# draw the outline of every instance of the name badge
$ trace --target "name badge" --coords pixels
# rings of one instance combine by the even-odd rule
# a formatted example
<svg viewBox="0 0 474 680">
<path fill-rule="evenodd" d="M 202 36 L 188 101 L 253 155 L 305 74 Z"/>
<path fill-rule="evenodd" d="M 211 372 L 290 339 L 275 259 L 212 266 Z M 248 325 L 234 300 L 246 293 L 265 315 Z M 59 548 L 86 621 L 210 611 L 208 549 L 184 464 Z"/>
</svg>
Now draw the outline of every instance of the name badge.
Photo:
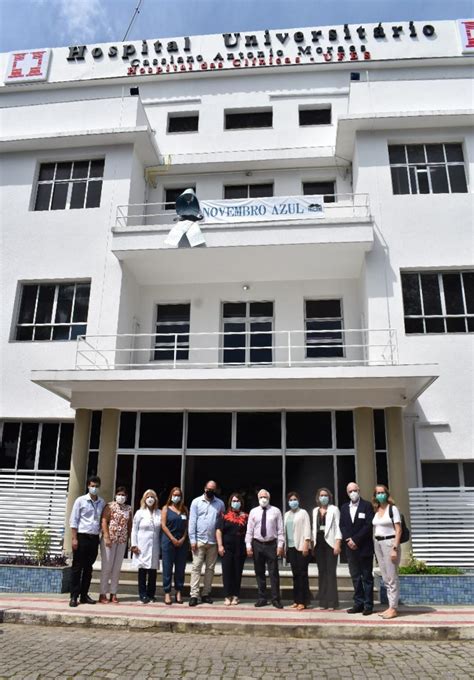
<svg viewBox="0 0 474 680">
<path fill-rule="evenodd" d="M 359 512 L 358 517 L 362 519 L 365 519 L 366 518 L 366 514 L 362 512 Z"/>
<path fill-rule="evenodd" d="M 185 520 L 187 519 L 187 515 L 185 514 L 181 514 L 181 519 Z"/>
</svg>

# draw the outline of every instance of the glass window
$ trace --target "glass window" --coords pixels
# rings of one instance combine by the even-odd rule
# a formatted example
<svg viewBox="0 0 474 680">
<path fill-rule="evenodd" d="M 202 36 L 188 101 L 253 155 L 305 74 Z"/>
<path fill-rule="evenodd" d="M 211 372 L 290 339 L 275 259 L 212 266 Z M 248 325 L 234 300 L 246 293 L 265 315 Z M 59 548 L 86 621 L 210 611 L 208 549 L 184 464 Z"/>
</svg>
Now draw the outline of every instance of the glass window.
<svg viewBox="0 0 474 680">
<path fill-rule="evenodd" d="M 334 203 L 336 199 L 335 188 L 335 181 L 322 181 L 320 182 L 303 182 L 303 195 L 314 195 L 318 196 L 322 195 L 325 203 Z"/>
<path fill-rule="evenodd" d="M 463 462 L 464 485 L 470 487 L 474 487 L 474 462 Z"/>
<path fill-rule="evenodd" d="M 188 415 L 188 429 L 187 444 L 188 448 L 203 449 L 231 449 L 232 413 L 189 412 Z"/>
<path fill-rule="evenodd" d="M 401 277 L 405 322 L 405 330 L 407 334 L 414 333 L 430 334 L 441 333 L 459 333 L 474 332 L 474 272 L 453 272 L 422 272 L 418 273 L 402 272 Z"/>
<path fill-rule="evenodd" d="M 354 432 L 353 411 L 335 411 L 336 433 L 336 448 L 341 449 L 354 449 Z"/>
<path fill-rule="evenodd" d="M 337 299 L 305 300 L 305 326 L 306 348 L 306 358 L 344 357 L 342 329 L 343 327 L 343 321 L 341 307 L 341 301 Z"/>
<path fill-rule="evenodd" d="M 269 197 L 273 196 L 273 183 L 264 183 L 262 184 L 230 185 L 224 186 L 224 199 L 242 199 L 264 197 Z"/>
<path fill-rule="evenodd" d="M 302 126 L 325 125 L 331 124 L 331 107 L 327 107 L 323 108 L 299 108 L 299 125 Z"/>
<path fill-rule="evenodd" d="M 225 112 L 225 129 L 227 130 L 251 128 L 261 128 L 272 127 L 272 109 L 265 110 L 246 112 Z"/>
<path fill-rule="evenodd" d="M 0 468 L 12 469 L 16 469 L 16 464 L 21 424 L 20 422 L 4 422 L 3 427 L 2 440 L 0 450 Z"/>
<path fill-rule="evenodd" d="M 223 303 L 222 311 L 223 321 L 223 346 L 222 350 L 223 363 L 236 365 L 273 363 L 273 302 L 265 301 L 262 302 Z"/>
<path fill-rule="evenodd" d="M 92 208 L 100 206 L 104 167 L 104 159 L 99 160 L 50 163 L 40 164 L 34 211 Z"/>
<path fill-rule="evenodd" d="M 460 483 L 459 477 L 458 462 L 422 462 L 421 466 L 422 470 L 423 487 L 457 487 Z"/>
<path fill-rule="evenodd" d="M 37 284 L 24 284 L 21 289 L 20 308 L 16 330 L 16 341 L 38 341 L 73 340 L 86 333 L 90 291 L 90 283 L 79 283 L 71 282 L 58 284 L 51 283 Z"/>
<path fill-rule="evenodd" d="M 170 210 L 175 211 L 176 207 L 176 201 L 179 196 L 187 189 L 193 189 L 195 192 L 195 186 L 184 186 L 186 187 L 172 188 L 165 188 L 165 210 Z"/>
<path fill-rule="evenodd" d="M 72 444 L 73 423 L 47 422 L 18 422 L 4 421 L 0 450 L 0 468 L 7 469 L 30 470 L 69 470 Z"/>
<path fill-rule="evenodd" d="M 139 448 L 182 448 L 183 422 L 183 414 L 180 412 L 142 412 L 140 415 L 140 421 Z"/>
<path fill-rule="evenodd" d="M 467 185 L 462 148 L 462 144 L 414 144 L 410 145 L 390 145 L 388 149 L 392 180 L 393 191 L 394 195 L 407 194 L 450 193 L 467 193 Z"/>
<path fill-rule="evenodd" d="M 317 411 L 299 412 L 289 411 L 286 415 L 286 445 L 287 449 L 306 449 L 310 448 L 319 449 L 324 449 L 333 448 L 331 411 Z"/>
<path fill-rule="evenodd" d="M 199 123 L 199 113 L 179 114 L 180 113 L 172 114 L 168 114 L 168 133 L 187 132 L 197 132 Z"/>
<path fill-rule="evenodd" d="M 121 412 L 120 417 L 119 442 L 118 447 L 120 449 L 135 448 L 135 443 L 136 426 L 137 412 Z"/>
<path fill-rule="evenodd" d="M 281 449 L 281 412 L 241 412 L 237 414 L 237 434 L 236 449 Z"/>
<path fill-rule="evenodd" d="M 189 354 L 190 307 L 190 303 L 180 303 L 178 304 L 161 304 L 157 305 L 157 315 L 154 360 L 161 361 L 189 360 Z"/>
</svg>

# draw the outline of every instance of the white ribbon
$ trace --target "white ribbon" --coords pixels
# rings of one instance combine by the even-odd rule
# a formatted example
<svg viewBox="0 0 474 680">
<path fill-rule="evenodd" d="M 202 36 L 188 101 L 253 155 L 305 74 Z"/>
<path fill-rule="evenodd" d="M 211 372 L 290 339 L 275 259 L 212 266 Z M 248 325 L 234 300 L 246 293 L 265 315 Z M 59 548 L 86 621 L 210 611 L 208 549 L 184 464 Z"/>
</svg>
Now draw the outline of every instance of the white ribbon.
<svg viewBox="0 0 474 680">
<path fill-rule="evenodd" d="M 194 247 L 200 245 L 205 244 L 205 238 L 202 233 L 198 222 L 187 220 L 183 220 L 174 224 L 165 240 L 165 244 L 176 248 L 185 234 L 191 247 Z"/>
</svg>

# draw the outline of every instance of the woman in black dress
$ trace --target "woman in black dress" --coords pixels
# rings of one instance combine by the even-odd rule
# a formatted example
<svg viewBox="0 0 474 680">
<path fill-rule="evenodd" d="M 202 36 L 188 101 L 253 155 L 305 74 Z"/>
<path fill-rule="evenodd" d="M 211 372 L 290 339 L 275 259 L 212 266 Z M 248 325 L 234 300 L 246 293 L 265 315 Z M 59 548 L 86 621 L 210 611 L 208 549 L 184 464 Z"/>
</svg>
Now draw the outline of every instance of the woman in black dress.
<svg viewBox="0 0 474 680">
<path fill-rule="evenodd" d="M 216 538 L 218 546 L 218 552 L 222 559 L 222 572 L 225 601 L 226 606 L 239 604 L 241 581 L 246 556 L 245 537 L 248 518 L 248 514 L 243 511 L 243 500 L 240 493 L 235 492 L 230 495 L 227 510 L 222 516 L 216 531 Z"/>
</svg>

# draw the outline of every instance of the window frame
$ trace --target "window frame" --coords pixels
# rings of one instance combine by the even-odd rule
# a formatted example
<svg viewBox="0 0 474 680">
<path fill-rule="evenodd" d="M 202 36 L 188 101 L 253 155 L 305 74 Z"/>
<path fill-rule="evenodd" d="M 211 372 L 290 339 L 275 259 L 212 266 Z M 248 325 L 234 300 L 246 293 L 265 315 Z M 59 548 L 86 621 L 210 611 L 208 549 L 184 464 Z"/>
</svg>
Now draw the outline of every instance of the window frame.
<svg viewBox="0 0 474 680">
<path fill-rule="evenodd" d="M 185 363 L 189 361 L 189 356 L 191 349 L 190 339 L 191 327 L 191 300 L 187 301 L 179 301 L 167 302 L 161 301 L 155 303 L 154 337 L 152 338 L 151 361 L 163 365 L 165 361 L 174 365 L 178 363 Z M 164 331 L 158 332 L 158 324 L 165 326 L 174 326 L 187 324 L 189 330 L 176 334 L 179 335 L 187 336 L 187 344 L 177 343 L 177 347 L 176 356 L 174 356 L 174 340 L 170 337 L 169 342 L 161 343 L 157 343 L 156 338 L 160 335 L 164 335 Z M 159 307 L 179 306 L 187 305 L 189 308 L 189 317 L 188 321 L 159 321 Z M 164 349 L 168 349 L 173 352 L 173 356 L 171 359 L 165 358 L 157 358 L 157 348 L 159 344 Z M 178 354 L 183 351 L 187 351 L 187 358 L 178 358 Z"/>
<path fill-rule="evenodd" d="M 166 134 L 194 134 L 199 133 L 199 126 L 200 118 L 199 111 L 181 111 L 179 112 L 168 112 L 166 130 Z M 197 125 L 195 130 L 170 130 L 170 124 L 172 120 L 180 119 L 181 118 L 197 118 Z"/>
<path fill-rule="evenodd" d="M 58 468 L 58 463 L 62 430 L 62 425 L 72 425 L 74 428 L 74 421 L 62 420 L 49 420 L 45 421 L 33 420 L 19 420 L 6 418 L 0 422 L 0 442 L 3 442 L 4 427 L 6 423 L 17 423 L 20 425 L 16 447 L 15 463 L 14 467 L 0 467 L 0 473 L 32 473 L 44 474 L 69 473 L 70 469 L 70 462 L 72 454 L 72 436 L 71 439 L 71 450 L 69 454 L 69 468 Z M 38 424 L 38 429 L 35 447 L 35 456 L 34 463 L 32 468 L 18 467 L 21 437 L 24 424 L 31 424 L 29 423 Z M 58 425 L 54 462 L 54 468 L 40 468 L 39 466 L 43 431 L 43 426 L 49 424 Z"/>
<path fill-rule="evenodd" d="M 343 298 L 335 296 L 317 297 L 305 297 L 303 301 L 304 325 L 304 341 L 305 361 L 319 361 L 323 362 L 330 360 L 338 359 L 342 360 L 346 358 L 346 349 L 345 338 Z M 328 340 L 321 342 L 308 343 L 307 334 L 313 332 L 307 328 L 308 321 L 340 321 L 341 325 L 340 330 L 327 328 L 327 332 L 334 333 L 340 333 L 342 339 L 333 342 Z M 318 302 L 320 301 L 338 301 L 340 306 L 340 317 L 307 317 L 307 302 Z M 308 356 L 308 348 L 317 348 L 319 345 L 332 345 L 336 348 L 340 347 L 342 353 L 340 355 L 313 357 Z M 325 350 L 331 349 L 328 347 L 324 347 Z M 321 337 L 322 333 L 317 335 Z"/>
<path fill-rule="evenodd" d="M 225 300 L 221 302 L 221 323 L 222 339 L 219 345 L 219 363 L 220 367 L 257 366 L 263 365 L 268 366 L 274 365 L 275 360 L 274 334 L 275 332 L 275 304 L 274 300 Z M 237 331 L 233 334 L 243 335 L 245 339 L 245 348 L 236 348 L 241 350 L 244 349 L 244 362 L 228 362 L 224 360 L 225 352 L 230 350 L 224 346 L 225 338 L 225 323 L 239 323 L 245 325 L 245 331 Z M 251 333 L 255 335 L 259 333 L 270 335 L 271 345 L 271 362 L 261 361 L 254 362 L 250 360 L 251 351 L 260 349 L 251 345 L 250 340 L 252 336 Z M 250 316 L 250 305 L 256 303 L 263 303 L 272 304 L 272 310 L 273 314 L 271 318 L 267 316 Z M 224 317 L 224 304 L 246 304 L 246 313 L 245 317 L 238 316 L 232 317 Z M 271 323 L 271 331 L 251 331 L 251 323 Z M 231 331 L 228 335 L 232 335 Z"/>
<path fill-rule="evenodd" d="M 168 212 L 171 211 L 175 211 L 175 205 L 176 201 L 167 201 L 167 191 L 180 191 L 179 195 L 188 189 L 192 189 L 196 194 L 196 184 L 191 184 L 183 188 L 181 187 L 163 186 L 163 200 L 164 210 Z"/>
<path fill-rule="evenodd" d="M 232 201 L 239 200 L 247 200 L 255 198 L 265 198 L 274 197 L 274 184 L 273 180 L 268 182 L 261 182 L 242 184 L 223 184 L 223 199 Z M 271 194 L 267 196 L 261 196 L 257 197 L 253 196 L 250 196 L 250 187 L 257 187 L 260 186 L 271 186 L 272 190 Z M 235 198 L 226 198 L 226 190 L 234 188 L 236 187 L 242 188 L 246 186 L 247 193 L 247 197 Z"/>
<path fill-rule="evenodd" d="M 303 128 L 310 127 L 327 127 L 333 125 L 332 110 L 331 104 L 317 105 L 307 105 L 303 104 L 298 107 L 298 125 Z M 313 123 L 301 123 L 301 113 L 306 111 L 327 111 L 329 114 L 329 122 Z"/>
<path fill-rule="evenodd" d="M 70 281 L 66 280 L 54 281 L 20 281 L 18 286 L 17 303 L 15 306 L 15 321 L 12 331 L 12 342 L 76 342 L 78 337 L 87 334 L 87 330 L 90 306 L 91 287 L 92 283 L 91 279 L 83 280 L 79 280 Z M 35 323 L 41 286 L 54 286 L 54 297 L 51 312 L 51 319 L 49 322 Z M 71 305 L 70 322 L 55 322 L 60 286 L 67 286 L 74 285 L 74 291 Z M 19 319 L 25 287 L 29 287 L 36 286 L 35 303 L 33 313 L 33 322 L 29 323 L 20 323 Z M 86 321 L 73 321 L 78 285 L 89 285 L 89 297 L 87 307 Z M 34 337 L 36 328 L 49 326 L 51 330 L 49 339 L 37 339 Z M 56 338 L 52 337 L 54 329 L 60 327 L 69 327 L 69 338 Z M 30 326 L 33 330 L 31 339 L 19 339 L 18 334 L 20 328 L 29 328 Z M 80 333 L 75 337 L 70 337 L 74 326 L 85 326 L 84 333 Z"/>
<path fill-rule="evenodd" d="M 322 195 L 324 203 L 337 203 L 337 194 L 336 179 L 329 179 L 327 180 L 302 180 L 301 186 L 302 188 L 302 196 L 318 195 Z M 330 182 L 333 186 L 333 193 L 318 194 L 314 194 L 314 192 L 305 193 L 305 186 L 312 184 L 330 184 Z"/>
<path fill-rule="evenodd" d="M 273 129 L 273 106 L 263 106 L 263 107 L 232 109 L 224 109 L 223 130 L 227 132 L 247 130 Z M 271 114 L 271 125 L 245 125 L 241 127 L 227 127 L 227 116 L 233 116 L 251 114 L 259 114 L 259 113 L 263 114 L 267 113 Z"/>
<path fill-rule="evenodd" d="M 73 160 L 43 160 L 38 163 L 32 200 L 31 211 L 36 212 L 53 212 L 65 210 L 97 209 L 101 207 L 102 194 L 105 170 L 105 155 L 99 157 L 77 158 Z M 57 184 L 67 184 L 66 205 L 62 208 L 52 208 L 55 186 Z M 86 188 L 84 194 L 84 201 L 82 207 L 75 208 L 71 208 L 71 201 L 74 184 L 82 183 L 86 182 Z M 92 182 L 101 182 L 99 206 L 86 206 L 89 189 L 89 184 Z M 40 186 L 51 185 L 51 191 L 47 209 L 39 209 L 36 207 Z M 56 180 L 58 165 L 64 163 L 72 163 L 70 179 L 60 179 Z M 88 162 L 87 177 L 73 178 L 74 168 L 74 163 L 83 163 Z M 101 177 L 91 177 L 91 163 L 95 161 L 102 161 L 104 165 Z M 42 166 L 50 165 L 54 164 L 54 170 L 52 179 L 44 180 L 40 180 L 41 170 Z"/>
<path fill-rule="evenodd" d="M 421 195 L 439 195 L 465 193 L 469 192 L 468 178 L 466 170 L 465 154 L 462 142 L 422 142 L 420 143 L 388 143 L 388 149 L 389 163 L 392 185 L 392 191 L 394 196 Z M 464 177 L 466 185 L 466 191 L 453 191 L 452 189 L 449 168 L 455 166 L 461 166 L 464 171 Z M 438 192 L 433 191 L 432 169 L 445 168 L 448 191 Z M 408 185 L 408 192 L 395 192 L 393 169 L 405 168 Z M 453 144 L 460 145 L 463 157 L 463 161 L 450 161 L 447 157 L 446 146 Z M 443 161 L 429 161 L 426 146 L 441 145 L 443 152 Z M 413 162 L 408 160 L 408 147 L 415 147 L 418 146 L 423 146 L 424 162 Z M 405 163 L 392 163 L 390 160 L 390 149 L 394 147 L 403 147 L 405 159 Z M 420 180 L 422 172 L 426 177 L 428 191 L 420 191 Z"/>
<path fill-rule="evenodd" d="M 400 280 L 401 296 L 405 335 L 413 336 L 414 335 L 422 336 L 431 335 L 447 336 L 456 335 L 468 335 L 474 333 L 474 325 L 472 330 L 469 330 L 469 319 L 472 319 L 474 324 L 474 313 L 467 312 L 467 301 L 463 274 L 469 273 L 474 275 L 474 269 L 449 270 L 400 270 Z M 446 310 L 446 300 L 443 276 L 449 274 L 455 274 L 459 275 L 464 313 L 458 314 L 448 314 Z M 425 304 L 421 279 L 423 274 L 436 275 L 437 277 L 441 308 L 441 314 L 425 314 Z M 405 303 L 403 289 L 403 275 L 416 275 L 418 280 L 418 292 L 421 314 L 406 314 L 405 309 Z M 444 331 L 430 332 L 426 330 L 426 320 L 439 319 L 443 321 Z M 463 319 L 465 324 L 465 330 L 449 331 L 447 321 L 455 318 Z M 407 331 L 406 323 L 407 319 L 420 320 L 423 325 L 423 331 Z"/>
</svg>

